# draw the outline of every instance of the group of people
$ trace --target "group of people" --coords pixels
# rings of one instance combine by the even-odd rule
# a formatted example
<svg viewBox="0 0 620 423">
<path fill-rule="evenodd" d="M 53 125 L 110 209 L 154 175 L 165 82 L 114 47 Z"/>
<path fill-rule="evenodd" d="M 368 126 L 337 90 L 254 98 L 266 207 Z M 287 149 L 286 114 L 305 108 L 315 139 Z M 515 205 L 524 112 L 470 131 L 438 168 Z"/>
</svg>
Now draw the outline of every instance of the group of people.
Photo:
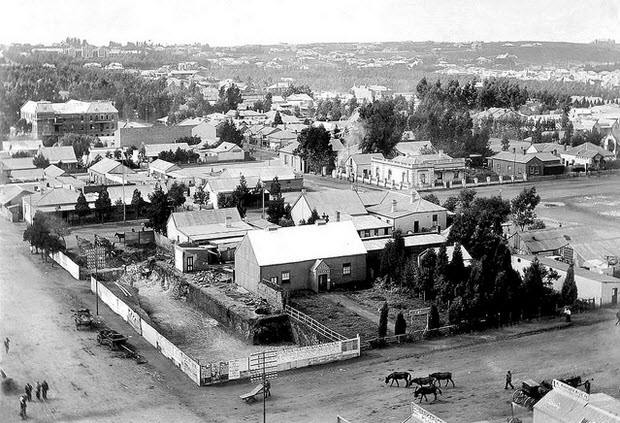
<svg viewBox="0 0 620 423">
<path fill-rule="evenodd" d="M 32 393 L 33 387 L 30 383 L 26 383 L 24 389 L 25 393 L 21 395 L 19 399 L 20 409 L 20 417 L 24 420 L 27 416 L 26 412 L 27 406 L 27 402 L 32 402 Z M 35 393 L 37 400 L 47 400 L 47 395 L 49 388 L 48 384 L 44 379 L 43 382 L 38 382 L 36 384 Z"/>
</svg>

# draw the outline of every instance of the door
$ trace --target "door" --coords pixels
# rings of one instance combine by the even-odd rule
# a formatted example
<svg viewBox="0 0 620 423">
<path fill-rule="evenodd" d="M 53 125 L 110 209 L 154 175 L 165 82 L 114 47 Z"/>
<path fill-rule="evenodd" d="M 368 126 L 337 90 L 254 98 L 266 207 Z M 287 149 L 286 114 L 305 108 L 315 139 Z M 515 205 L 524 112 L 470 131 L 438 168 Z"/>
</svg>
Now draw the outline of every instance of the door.
<svg viewBox="0 0 620 423">
<path fill-rule="evenodd" d="M 187 272 L 192 272 L 193 270 L 193 256 L 188 256 L 186 260 L 187 264 Z"/>
<path fill-rule="evenodd" d="M 419 231 L 419 221 L 414 221 L 414 233 L 418 233 Z"/>
<path fill-rule="evenodd" d="M 327 281 L 328 279 L 327 274 L 321 274 L 319 275 L 318 276 L 318 290 L 319 292 L 323 292 L 327 290 Z"/>
<path fill-rule="evenodd" d="M 618 288 L 613 288 L 612 291 L 612 297 L 611 301 L 612 305 L 616 305 L 617 304 L 618 296 Z"/>
</svg>

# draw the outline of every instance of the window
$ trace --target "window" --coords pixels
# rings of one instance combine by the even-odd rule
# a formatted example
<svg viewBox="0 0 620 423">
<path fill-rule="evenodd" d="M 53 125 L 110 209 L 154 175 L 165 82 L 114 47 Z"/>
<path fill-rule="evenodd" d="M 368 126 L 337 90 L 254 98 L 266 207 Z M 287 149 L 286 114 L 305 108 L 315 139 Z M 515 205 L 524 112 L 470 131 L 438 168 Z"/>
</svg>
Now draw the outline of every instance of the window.
<svg viewBox="0 0 620 423">
<path fill-rule="evenodd" d="M 270 282 L 274 284 L 278 284 L 278 277 L 274 276 L 270 278 Z"/>
<path fill-rule="evenodd" d="M 432 217 L 433 224 L 434 223 L 436 224 L 438 220 L 438 216 L 437 214 L 433 214 Z"/>
<path fill-rule="evenodd" d="M 288 271 L 283 271 L 281 274 L 281 280 L 283 284 L 286 283 L 290 283 L 290 272 Z"/>
<path fill-rule="evenodd" d="M 343 263 L 342 271 L 343 275 L 350 275 L 351 273 L 351 263 Z"/>
</svg>

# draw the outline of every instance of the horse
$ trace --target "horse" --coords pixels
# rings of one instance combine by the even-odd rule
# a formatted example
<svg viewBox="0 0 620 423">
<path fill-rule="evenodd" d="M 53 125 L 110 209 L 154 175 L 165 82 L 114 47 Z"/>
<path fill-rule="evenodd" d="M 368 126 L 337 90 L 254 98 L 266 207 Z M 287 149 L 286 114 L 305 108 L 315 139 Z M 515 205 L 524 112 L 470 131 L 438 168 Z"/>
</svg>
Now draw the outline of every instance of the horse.
<svg viewBox="0 0 620 423">
<path fill-rule="evenodd" d="M 420 377 L 416 378 L 413 378 L 411 382 L 416 384 L 419 386 L 429 385 L 433 385 L 434 383 L 434 379 L 431 377 Z"/>
<path fill-rule="evenodd" d="M 441 381 L 446 379 L 446 383 L 445 387 L 447 387 L 450 381 L 452 384 L 454 388 L 455 386 L 454 381 L 453 381 L 451 372 L 435 372 L 437 373 L 430 374 L 429 377 L 437 381 L 439 385 L 440 387 L 441 385 Z"/>
<path fill-rule="evenodd" d="M 404 386 L 407 387 L 410 385 L 411 381 L 411 375 L 407 372 L 394 372 L 390 374 L 385 378 L 385 384 L 387 384 L 391 381 L 390 387 L 391 386 L 392 386 L 395 380 L 396 381 L 398 388 L 399 386 L 399 382 L 397 382 L 401 379 L 405 380 L 406 385 Z"/>
<path fill-rule="evenodd" d="M 122 240 L 124 241 L 125 239 L 125 235 L 124 233 L 120 233 L 116 232 L 114 236 L 117 237 L 119 242 Z"/>
<path fill-rule="evenodd" d="M 439 387 L 433 385 L 431 386 L 421 386 L 417 388 L 414 392 L 414 398 L 418 398 L 418 394 L 420 396 L 420 400 L 419 402 L 421 403 L 423 398 L 428 402 L 427 396 L 425 395 L 430 394 L 434 394 L 434 398 L 433 402 L 437 400 L 437 392 L 442 395 L 442 392 Z"/>
</svg>

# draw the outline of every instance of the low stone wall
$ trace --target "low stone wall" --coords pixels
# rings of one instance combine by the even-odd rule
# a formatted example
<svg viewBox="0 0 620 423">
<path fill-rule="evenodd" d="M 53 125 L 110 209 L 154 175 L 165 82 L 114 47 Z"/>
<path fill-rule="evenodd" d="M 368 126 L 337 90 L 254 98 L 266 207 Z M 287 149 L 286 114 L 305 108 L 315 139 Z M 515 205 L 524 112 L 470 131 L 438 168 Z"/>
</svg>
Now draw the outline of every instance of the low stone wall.
<svg viewBox="0 0 620 423">
<path fill-rule="evenodd" d="M 282 288 L 267 281 L 262 281 L 257 284 L 257 294 L 262 298 L 268 302 L 275 310 L 282 311 L 284 308 L 288 300 L 288 291 L 282 289 Z"/>
</svg>

